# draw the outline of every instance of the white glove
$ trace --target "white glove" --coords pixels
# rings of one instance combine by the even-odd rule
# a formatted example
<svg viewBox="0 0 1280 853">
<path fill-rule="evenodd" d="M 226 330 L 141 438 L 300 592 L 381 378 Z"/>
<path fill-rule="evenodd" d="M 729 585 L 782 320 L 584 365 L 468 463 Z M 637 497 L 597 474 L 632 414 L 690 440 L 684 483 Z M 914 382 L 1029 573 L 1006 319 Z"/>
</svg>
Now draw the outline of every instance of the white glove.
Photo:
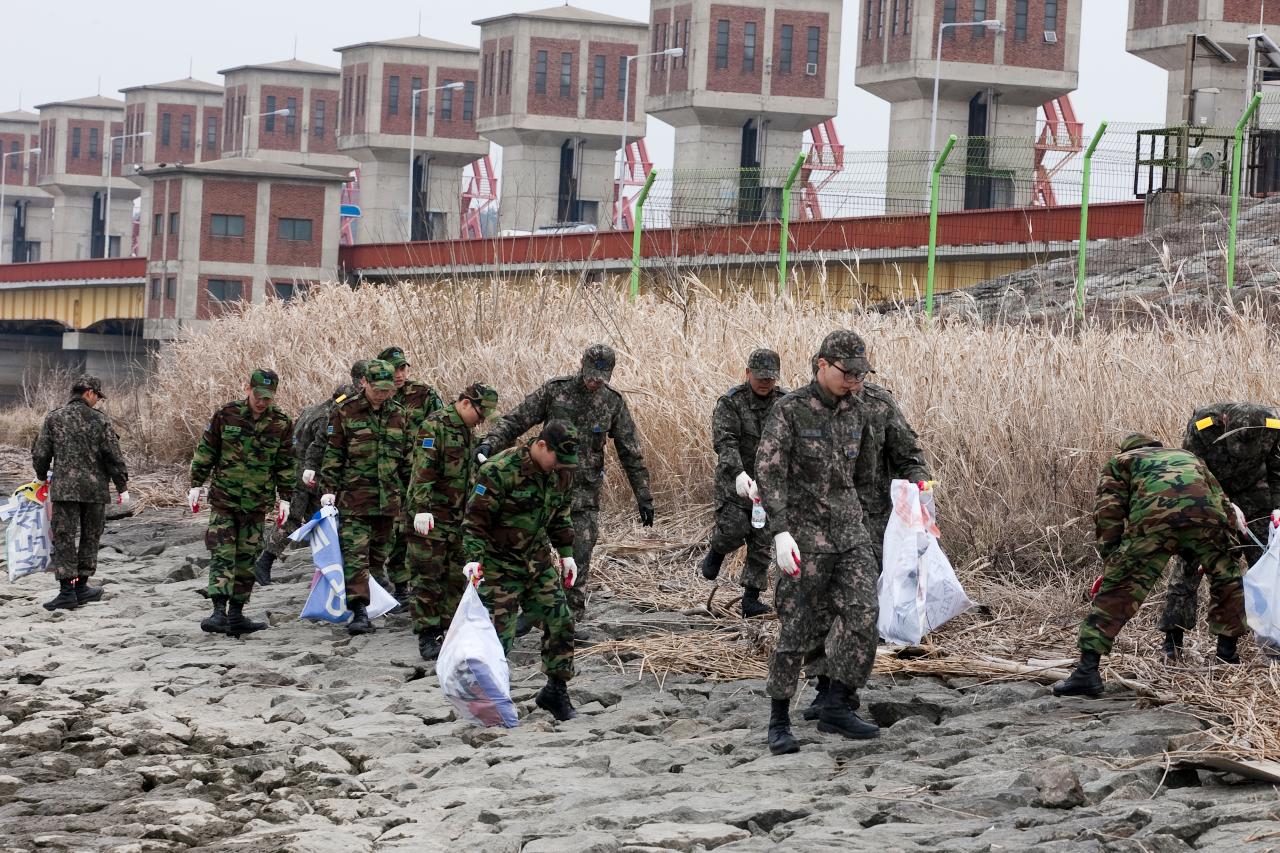
<svg viewBox="0 0 1280 853">
<path fill-rule="evenodd" d="M 1244 514 L 1240 507 L 1233 503 L 1231 503 L 1231 507 L 1234 514 L 1234 520 L 1239 531 L 1243 533 L 1248 533 L 1248 526 Z"/>
<path fill-rule="evenodd" d="M 121 505 L 125 505 L 131 503 L 131 499 L 128 490 L 119 493 L 117 503 Z"/>
<path fill-rule="evenodd" d="M 289 514 L 290 508 L 290 502 L 282 500 L 278 502 L 278 506 L 276 522 L 277 527 L 283 527 L 284 524 Z"/>
<path fill-rule="evenodd" d="M 327 493 L 321 496 L 321 506 L 334 506 L 336 499 L 334 493 Z"/>
<path fill-rule="evenodd" d="M 483 464 L 487 461 L 488 457 L 484 454 L 478 452 L 476 455 L 477 463 Z"/>
<path fill-rule="evenodd" d="M 790 532 L 781 532 L 774 537 L 775 555 L 776 565 L 786 574 L 791 577 L 798 577 L 801 572 L 801 556 L 797 545 Z"/>
<path fill-rule="evenodd" d="M 199 512 L 201 489 L 200 487 L 192 487 L 188 493 L 188 504 L 193 513 Z"/>
<path fill-rule="evenodd" d="M 305 486 L 309 488 L 314 487 L 316 480 L 316 472 L 311 469 L 305 469 L 302 474 L 302 481 Z"/>
<path fill-rule="evenodd" d="M 744 471 L 737 476 L 735 483 L 736 492 L 739 497 L 755 500 L 759 497 L 758 487 L 755 481 Z"/>
<path fill-rule="evenodd" d="M 415 514 L 413 524 L 415 530 L 419 535 L 426 536 L 432 531 L 435 525 L 433 514 L 424 512 Z"/>
<path fill-rule="evenodd" d="M 560 564 L 562 571 L 563 584 L 565 588 L 571 588 L 575 585 L 577 574 L 577 570 L 576 561 L 571 557 L 566 557 L 560 559 Z"/>
<path fill-rule="evenodd" d="M 471 584 L 478 585 L 483 579 L 483 571 L 481 563 L 477 561 L 472 561 L 465 564 L 463 568 L 464 575 Z"/>
</svg>

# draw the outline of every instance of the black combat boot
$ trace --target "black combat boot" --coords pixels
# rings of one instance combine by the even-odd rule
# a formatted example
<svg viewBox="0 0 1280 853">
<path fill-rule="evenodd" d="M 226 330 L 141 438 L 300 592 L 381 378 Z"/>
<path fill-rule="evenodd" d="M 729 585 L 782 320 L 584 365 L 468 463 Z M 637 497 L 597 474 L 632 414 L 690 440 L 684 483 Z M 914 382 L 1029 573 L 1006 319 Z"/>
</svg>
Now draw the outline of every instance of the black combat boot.
<svg viewBox="0 0 1280 853">
<path fill-rule="evenodd" d="M 1238 638 L 1224 635 L 1219 635 L 1217 638 L 1216 658 L 1218 662 L 1229 664 L 1240 664 L 1237 648 L 1238 644 Z"/>
<path fill-rule="evenodd" d="M 1104 691 L 1103 682 L 1098 671 L 1101 655 L 1095 652 L 1082 652 L 1080 660 L 1069 677 L 1053 685 L 1052 691 L 1055 696 L 1075 696 L 1096 697 L 1101 695 Z"/>
<path fill-rule="evenodd" d="M 59 609 L 75 609 L 79 603 L 74 579 L 61 579 L 59 583 L 59 592 L 56 597 L 44 603 L 44 608 L 51 611 Z"/>
<path fill-rule="evenodd" d="M 767 742 L 771 754 L 776 755 L 790 754 L 799 751 L 799 744 L 796 738 L 792 735 L 788 710 L 789 700 L 772 699 L 771 704 L 771 713 L 768 727 Z"/>
<path fill-rule="evenodd" d="M 860 718 L 853 710 L 855 704 L 851 699 L 851 692 L 845 683 L 832 679 L 826 702 L 819 710 L 817 729 L 822 732 L 839 734 L 850 739 L 869 739 L 878 737 L 880 732 L 879 727 Z"/>
<path fill-rule="evenodd" d="M 533 629 L 534 625 L 527 617 L 522 610 L 517 616 L 516 637 L 522 637 L 530 633 Z"/>
<path fill-rule="evenodd" d="M 760 601 L 760 596 L 761 590 L 751 587 L 744 587 L 741 605 L 743 618 L 750 618 L 763 615 L 772 612 L 772 608 L 767 604 Z"/>
<path fill-rule="evenodd" d="M 352 603 L 350 606 L 353 616 L 352 620 L 347 624 L 347 631 L 349 635 L 357 635 L 370 634 L 374 633 L 376 629 L 367 614 L 366 605 L 363 603 Z"/>
<path fill-rule="evenodd" d="M 410 595 L 409 585 L 407 581 L 405 582 L 395 582 L 393 585 L 393 595 L 397 602 L 396 607 L 389 611 L 389 614 L 396 615 L 404 613 L 408 610 Z"/>
<path fill-rule="evenodd" d="M 265 629 L 269 626 L 264 622 L 257 622 L 243 615 L 244 602 L 231 601 L 229 607 L 227 622 L 227 633 L 234 638 Z"/>
<path fill-rule="evenodd" d="M 1184 631 L 1180 628 L 1174 628 L 1164 632 L 1165 637 L 1161 648 L 1164 656 L 1168 662 L 1173 663 L 1181 660 L 1183 651 Z"/>
<path fill-rule="evenodd" d="M 700 564 L 702 576 L 709 581 L 716 581 L 726 555 L 721 554 L 710 547 Z"/>
<path fill-rule="evenodd" d="M 538 693 L 535 701 L 537 706 L 549 712 L 559 721 L 566 721 L 576 718 L 577 714 L 571 703 L 567 689 L 567 682 L 549 677 L 546 685 Z"/>
<path fill-rule="evenodd" d="M 78 604 L 83 605 L 97 601 L 103 596 L 103 588 L 100 586 L 96 587 L 90 586 L 90 575 L 82 575 L 77 578 L 75 586 L 75 591 Z"/>
<path fill-rule="evenodd" d="M 829 698 L 830 680 L 828 676 L 817 676 L 816 693 L 814 700 L 803 712 L 803 718 L 808 721 L 817 720 L 821 710 L 825 705 Z"/>
<path fill-rule="evenodd" d="M 213 612 L 200 622 L 201 630 L 208 633 L 226 634 L 228 630 L 228 622 L 227 609 L 228 599 L 224 596 L 214 596 L 213 600 Z"/>
<path fill-rule="evenodd" d="M 257 583 L 261 585 L 270 585 L 272 581 L 271 573 L 273 565 L 277 558 L 276 555 L 264 550 L 260 555 L 255 564 L 254 569 L 254 575 Z"/>
<path fill-rule="evenodd" d="M 438 658 L 442 647 L 443 637 L 430 630 L 418 634 L 418 647 L 421 658 L 425 661 L 432 661 Z"/>
</svg>

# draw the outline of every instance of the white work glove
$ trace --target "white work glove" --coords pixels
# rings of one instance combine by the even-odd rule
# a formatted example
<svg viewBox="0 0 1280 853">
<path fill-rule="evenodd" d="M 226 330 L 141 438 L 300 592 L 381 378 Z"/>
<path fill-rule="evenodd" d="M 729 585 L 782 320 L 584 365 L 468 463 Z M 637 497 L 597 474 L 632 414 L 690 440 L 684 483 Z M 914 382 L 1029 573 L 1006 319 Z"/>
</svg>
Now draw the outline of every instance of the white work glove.
<svg viewBox="0 0 1280 853">
<path fill-rule="evenodd" d="M 426 536 L 432 531 L 435 525 L 434 516 L 430 513 L 425 512 L 414 515 L 413 525 L 415 530 L 419 535 Z"/>
<path fill-rule="evenodd" d="M 477 561 L 472 561 L 465 564 L 463 568 L 463 573 L 470 584 L 477 585 L 483 580 L 483 571 L 481 563 Z"/>
<path fill-rule="evenodd" d="M 1231 508 L 1233 512 L 1233 516 L 1237 529 L 1243 533 L 1248 533 L 1248 526 L 1242 510 L 1235 504 L 1231 502 Z"/>
<path fill-rule="evenodd" d="M 321 496 L 321 506 L 334 506 L 336 499 L 334 493 L 327 493 Z"/>
<path fill-rule="evenodd" d="M 193 513 L 198 513 L 200 505 L 201 489 L 200 487 L 192 487 L 188 493 L 188 505 Z"/>
<path fill-rule="evenodd" d="M 797 545 L 790 532 L 781 532 L 774 537 L 775 555 L 776 565 L 786 574 L 791 577 L 798 577 L 801 572 L 801 556 Z"/>
<path fill-rule="evenodd" d="M 286 520 L 289 514 L 290 508 L 290 502 L 281 500 L 278 504 L 276 523 L 277 527 L 283 527 Z"/>
<path fill-rule="evenodd" d="M 131 499 L 128 490 L 124 490 L 118 494 L 118 499 L 117 503 L 121 505 L 125 505 L 131 503 Z"/>
<path fill-rule="evenodd" d="M 576 582 L 577 572 L 576 561 L 571 557 L 566 557 L 560 559 L 560 564 L 562 572 L 563 584 L 565 588 L 572 588 Z"/>
<path fill-rule="evenodd" d="M 737 476 L 735 483 L 736 492 L 739 497 L 749 499 L 753 501 L 758 500 L 759 496 L 758 487 L 755 481 L 744 471 Z"/>
<path fill-rule="evenodd" d="M 302 482 L 306 487 L 311 488 L 315 486 L 316 480 L 316 472 L 311 469 L 305 469 L 302 474 Z"/>
</svg>

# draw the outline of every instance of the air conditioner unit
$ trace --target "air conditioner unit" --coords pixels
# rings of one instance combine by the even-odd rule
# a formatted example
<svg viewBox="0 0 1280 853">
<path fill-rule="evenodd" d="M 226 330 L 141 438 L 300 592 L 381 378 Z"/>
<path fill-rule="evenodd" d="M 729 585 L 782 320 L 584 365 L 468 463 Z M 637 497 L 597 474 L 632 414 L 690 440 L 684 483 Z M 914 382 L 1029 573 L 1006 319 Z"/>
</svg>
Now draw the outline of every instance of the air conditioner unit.
<svg viewBox="0 0 1280 853">
<path fill-rule="evenodd" d="M 1058 36 L 1056 31 L 1044 31 L 1044 42 L 1047 44 L 1058 44 Z"/>
<path fill-rule="evenodd" d="M 817 76 L 818 72 L 818 63 L 806 63 L 805 68 L 805 76 Z"/>
<path fill-rule="evenodd" d="M 1188 150 L 1187 159 L 1188 167 L 1192 170 L 1204 172 L 1216 172 L 1221 170 L 1224 160 L 1222 152 L 1205 147 L 1197 147 Z"/>
</svg>

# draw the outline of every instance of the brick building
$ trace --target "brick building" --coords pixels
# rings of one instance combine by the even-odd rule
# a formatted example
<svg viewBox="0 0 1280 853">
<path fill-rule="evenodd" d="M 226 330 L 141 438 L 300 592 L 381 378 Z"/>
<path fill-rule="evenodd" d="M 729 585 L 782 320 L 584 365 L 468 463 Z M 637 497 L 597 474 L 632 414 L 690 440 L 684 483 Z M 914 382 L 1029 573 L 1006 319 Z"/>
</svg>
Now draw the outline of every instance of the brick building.
<svg viewBox="0 0 1280 853">
<path fill-rule="evenodd" d="M 584 223 L 609 228 L 613 215 L 615 165 L 623 128 L 623 70 L 626 57 L 646 52 L 648 24 L 563 5 L 538 11 L 516 13 L 475 21 L 481 29 L 480 79 L 477 128 L 481 136 L 501 146 L 503 182 L 499 212 L 501 229 L 530 231 L 559 223 Z M 637 62 L 631 64 L 629 124 L 633 137 L 644 134 L 644 89 Z"/>
<path fill-rule="evenodd" d="M 53 199 L 51 195 L 37 186 L 39 156 L 21 153 L 39 147 L 39 117 L 34 113 L 18 110 L 0 113 L 0 155 L 4 155 L 4 209 L 0 213 L 0 263 L 39 261 L 50 250 Z"/>
<path fill-rule="evenodd" d="M 145 247 L 147 266 L 145 337 L 170 339 L 186 328 L 217 317 L 241 303 L 290 298 L 313 282 L 336 279 L 339 226 L 339 197 L 346 176 L 307 167 L 239 158 L 226 158 L 199 163 L 146 166 L 140 174 L 149 181 L 150 206 L 149 239 Z"/>
<path fill-rule="evenodd" d="M 646 111 L 675 128 L 675 169 L 764 169 L 764 186 L 755 172 L 740 172 L 739 184 L 716 194 L 729 200 L 724 211 L 725 221 L 754 219 L 778 213 L 783 174 L 802 150 L 804 131 L 837 114 L 842 0 L 757 0 L 747 3 L 714 2 L 710 0 L 652 0 L 647 52 L 657 53 L 677 46 L 685 51 L 682 57 L 655 56 L 642 61 L 648 77 Z M 690 205 L 677 197 L 673 206 L 677 211 Z M 690 184 L 677 184 L 677 194 Z"/>
<path fill-rule="evenodd" d="M 489 143 L 476 134 L 476 110 L 480 62 L 478 49 L 420 36 L 362 43 L 336 48 L 342 58 L 342 106 L 337 148 L 360 162 L 360 204 L 363 216 L 355 223 L 355 242 L 390 242 L 457 237 L 460 231 L 460 191 L 463 167 L 489 152 Z M 411 189 L 409 161 L 412 147 L 413 160 Z M 448 84 L 461 84 L 461 88 L 443 89 Z"/>
</svg>

